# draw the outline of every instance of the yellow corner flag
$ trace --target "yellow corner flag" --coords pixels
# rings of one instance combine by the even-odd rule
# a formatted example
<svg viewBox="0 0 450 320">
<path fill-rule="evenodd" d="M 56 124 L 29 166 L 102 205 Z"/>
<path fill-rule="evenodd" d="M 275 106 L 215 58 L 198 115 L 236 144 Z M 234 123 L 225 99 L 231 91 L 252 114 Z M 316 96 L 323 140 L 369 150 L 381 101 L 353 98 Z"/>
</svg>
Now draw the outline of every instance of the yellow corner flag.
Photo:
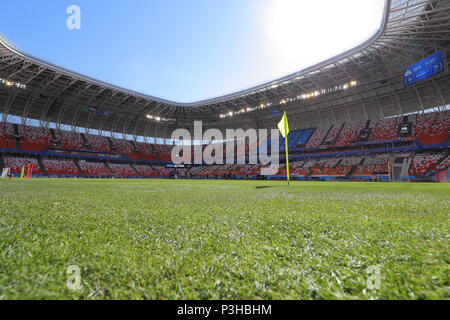
<svg viewBox="0 0 450 320">
<path fill-rule="evenodd" d="M 286 167 L 288 186 L 290 183 L 289 165 L 288 152 L 288 140 L 289 128 L 287 116 L 286 111 L 284 111 L 284 114 L 281 120 L 278 124 L 278 127 L 282 135 L 285 139 L 286 159 Z"/>
<path fill-rule="evenodd" d="M 22 166 L 21 170 L 21 174 L 20 178 L 23 179 L 24 177 L 25 166 Z"/>
</svg>

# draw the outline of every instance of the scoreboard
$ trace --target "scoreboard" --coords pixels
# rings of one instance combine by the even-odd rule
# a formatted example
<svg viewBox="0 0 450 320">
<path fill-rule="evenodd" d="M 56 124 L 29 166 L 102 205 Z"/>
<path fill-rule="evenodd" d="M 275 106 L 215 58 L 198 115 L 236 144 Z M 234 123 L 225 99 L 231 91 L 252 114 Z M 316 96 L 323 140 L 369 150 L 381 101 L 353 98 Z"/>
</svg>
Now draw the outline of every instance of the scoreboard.
<svg viewBox="0 0 450 320">
<path fill-rule="evenodd" d="M 440 51 L 426 58 L 407 68 L 403 72 L 403 80 L 405 88 L 430 78 L 437 74 L 444 72 L 445 68 L 444 56 L 442 51 Z"/>
</svg>

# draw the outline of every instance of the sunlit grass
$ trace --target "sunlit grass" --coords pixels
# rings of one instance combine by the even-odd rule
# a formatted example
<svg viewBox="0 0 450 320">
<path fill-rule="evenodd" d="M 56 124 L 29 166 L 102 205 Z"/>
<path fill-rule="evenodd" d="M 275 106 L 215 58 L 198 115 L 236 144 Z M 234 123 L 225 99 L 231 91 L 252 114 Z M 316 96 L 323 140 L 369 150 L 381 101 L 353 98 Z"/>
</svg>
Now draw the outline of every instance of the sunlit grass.
<svg viewBox="0 0 450 320">
<path fill-rule="evenodd" d="M 30 181 L 0 180 L 0 299 L 36 299 L 328 299 L 449 299 L 449 226 L 450 186 L 446 184 L 332 183 L 299 182 L 287 187 L 285 182 L 129 180 L 65 180 L 35 179 Z M 71 265 L 80 266 L 83 289 L 79 293 L 67 289 L 67 268 Z M 380 266 L 380 289 L 367 288 L 369 266 Z"/>
</svg>

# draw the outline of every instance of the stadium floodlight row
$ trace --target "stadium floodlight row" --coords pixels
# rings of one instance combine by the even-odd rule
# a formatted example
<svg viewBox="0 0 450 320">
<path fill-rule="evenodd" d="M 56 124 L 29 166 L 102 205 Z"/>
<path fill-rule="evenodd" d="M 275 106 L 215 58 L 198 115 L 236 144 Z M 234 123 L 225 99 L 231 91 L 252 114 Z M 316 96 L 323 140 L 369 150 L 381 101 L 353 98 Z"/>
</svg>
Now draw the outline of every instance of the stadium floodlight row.
<svg viewBox="0 0 450 320">
<path fill-rule="evenodd" d="M 65 69 L 31 56 L 14 47 L 4 37 L 0 37 L 0 112 L 5 123 L 9 115 L 38 120 L 44 126 L 50 122 L 106 132 L 117 132 L 134 136 L 169 138 L 172 131 L 180 127 L 192 130 L 194 120 L 203 120 L 205 129 L 212 128 L 275 128 L 279 117 L 278 109 L 287 110 L 290 116 L 290 127 L 295 130 L 348 122 L 379 119 L 448 105 L 450 101 L 450 87 L 448 64 L 445 72 L 429 80 L 408 88 L 403 87 L 402 77 L 404 68 L 438 51 L 442 51 L 447 62 L 449 57 L 450 39 L 450 4 L 448 0 L 387 0 L 383 20 L 378 31 L 364 43 L 344 53 L 298 72 L 259 86 L 224 96 L 194 103 L 179 103 L 141 94 L 99 81 Z"/>
</svg>

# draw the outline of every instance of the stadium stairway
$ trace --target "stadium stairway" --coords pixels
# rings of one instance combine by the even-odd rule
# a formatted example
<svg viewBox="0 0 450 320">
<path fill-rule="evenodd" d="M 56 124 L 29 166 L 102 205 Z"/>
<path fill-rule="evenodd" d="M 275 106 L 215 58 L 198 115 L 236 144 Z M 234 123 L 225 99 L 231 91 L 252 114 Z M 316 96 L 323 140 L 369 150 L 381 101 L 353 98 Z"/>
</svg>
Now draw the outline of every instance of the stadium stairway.
<svg viewBox="0 0 450 320">
<path fill-rule="evenodd" d="M 336 164 L 336 165 L 331 168 L 336 169 L 343 161 L 343 159 L 339 159 L 339 160 Z"/>
<path fill-rule="evenodd" d="M 312 176 L 314 173 L 314 169 L 311 169 L 305 177 L 305 181 L 308 181 L 310 176 Z"/>
<path fill-rule="evenodd" d="M 331 144 L 334 145 L 336 145 L 338 140 L 339 140 L 339 138 L 346 125 L 347 124 L 343 123 L 335 138 L 332 142 Z"/>
<path fill-rule="evenodd" d="M 409 171 L 413 161 L 413 158 L 411 157 L 398 157 L 395 159 L 395 163 L 397 164 L 401 164 L 402 166 L 401 165 L 400 177 L 406 177 L 409 175 Z"/>
<path fill-rule="evenodd" d="M 154 172 L 158 172 L 157 168 L 156 170 L 155 167 L 153 165 L 149 165 L 149 166 Z"/>
<path fill-rule="evenodd" d="M 360 130 L 355 141 L 352 142 L 358 142 L 369 141 L 370 138 L 372 133 L 372 128 L 370 127 L 371 123 L 371 120 L 367 120 L 366 124 L 364 128 Z M 367 133 L 366 136 L 363 137 L 364 132 L 365 133 Z"/>
<path fill-rule="evenodd" d="M 139 150 L 134 141 L 130 141 L 130 142 L 132 146 L 136 153 L 137 151 L 138 153 L 138 149 Z"/>
<path fill-rule="evenodd" d="M 79 161 L 75 159 L 73 160 L 75 164 L 75 165 L 79 171 L 83 176 L 86 176 L 85 172 L 83 171 L 78 162 Z"/>
<path fill-rule="evenodd" d="M 158 150 L 156 149 L 158 148 L 153 147 L 153 150 L 155 154 L 156 160 L 157 158 L 160 162 L 161 161 Z"/>
<path fill-rule="evenodd" d="M 348 173 L 345 178 L 348 179 L 350 179 L 353 175 L 357 169 L 359 167 L 357 166 L 352 166 L 352 167 Z"/>
<path fill-rule="evenodd" d="M 321 142 L 320 141 L 319 145 L 323 145 L 326 144 L 327 138 L 332 130 L 334 126 L 332 125 L 331 125 L 328 130 Z"/>
<path fill-rule="evenodd" d="M 136 154 L 138 155 L 139 159 L 145 159 L 141 151 L 136 144 L 135 141 L 130 141 L 130 142 L 132 145 Z"/>
<path fill-rule="evenodd" d="M 22 150 L 22 144 L 20 142 L 20 138 L 15 138 L 14 141 L 16 141 L 16 149 L 18 150 Z"/>
<path fill-rule="evenodd" d="M 90 144 L 88 142 L 85 135 L 82 133 L 80 133 L 81 139 L 82 137 L 82 142 L 83 146 L 91 149 L 92 148 Z"/>
<path fill-rule="evenodd" d="M 436 168 L 448 158 L 449 155 L 450 157 L 450 150 L 447 150 L 443 156 L 433 165 L 424 172 L 421 177 L 424 177 L 431 174 L 434 170 Z M 1 162 L 0 163 L 0 169 L 1 167 Z M 0 160 L 1 161 L 1 158 Z"/>
<path fill-rule="evenodd" d="M 345 126 L 345 123 L 343 123 L 338 131 L 336 135 L 332 140 L 328 141 L 327 138 L 330 134 L 330 133 L 335 127 L 336 126 L 332 126 L 328 132 L 325 138 L 324 139 L 322 144 L 329 145 L 335 145 L 337 142 L 339 138 L 339 137 L 343 130 Z"/>
<path fill-rule="evenodd" d="M 19 128 L 17 124 L 13 124 L 13 136 L 11 137 L 16 143 L 16 149 L 21 150 L 21 144 L 22 136 L 20 135 Z"/>
<path fill-rule="evenodd" d="M 358 167 L 363 165 L 365 162 L 365 158 L 363 157 L 358 165 L 352 166 L 352 167 L 348 173 L 345 178 L 348 179 L 350 179 L 358 168 Z"/>
<path fill-rule="evenodd" d="M 137 153 L 140 159 L 145 159 L 145 158 L 141 150 L 139 149 L 137 149 Z"/>
<path fill-rule="evenodd" d="M 409 171 L 413 161 L 413 158 L 411 157 L 407 157 L 409 158 L 405 158 L 404 161 L 401 174 L 403 176 L 407 176 L 409 175 Z"/>
<path fill-rule="evenodd" d="M 206 167 L 199 166 L 199 167 L 194 168 L 196 169 L 191 169 L 191 172 L 189 172 L 193 175 L 195 175 L 199 173 L 205 169 Z"/>
<path fill-rule="evenodd" d="M 134 151 L 136 147 L 135 146 L 133 142 L 129 140 L 125 140 L 125 144 L 129 143 L 127 144 L 131 145 L 131 147 Z"/>
<path fill-rule="evenodd" d="M 117 149 L 114 144 L 110 137 L 107 137 L 107 139 L 109 143 L 109 148 L 113 151 L 117 151 Z"/>
<path fill-rule="evenodd" d="M 196 175 L 201 173 L 203 171 L 207 169 L 207 166 L 200 166 L 202 167 L 198 167 L 198 169 L 192 172 L 192 173 Z"/>
<path fill-rule="evenodd" d="M 107 162 L 108 161 L 104 161 L 104 163 L 109 172 L 113 175 L 116 175 L 114 171 L 112 170 Z"/>
<path fill-rule="evenodd" d="M 0 153 L 0 171 L 4 170 L 2 169 L 5 168 L 5 164 L 4 160 L 3 155 L 4 154 Z"/>
<path fill-rule="evenodd" d="M 58 139 L 56 135 L 55 130 L 51 128 L 50 130 L 51 136 L 51 143 L 53 143 L 55 145 L 59 146 L 60 144 L 60 139 Z"/>
<path fill-rule="evenodd" d="M 131 163 L 129 164 L 134 171 L 140 176 L 142 175 L 133 164 L 134 163 Z"/>
<path fill-rule="evenodd" d="M 218 165 L 218 166 L 213 169 L 213 170 L 209 172 L 209 176 L 212 177 L 214 174 L 215 173 L 220 169 L 221 169 L 223 165 Z"/>
<path fill-rule="evenodd" d="M 41 157 L 37 157 L 37 161 L 43 174 L 43 175 L 48 176 L 48 173 L 45 166 L 42 161 Z"/>
</svg>

